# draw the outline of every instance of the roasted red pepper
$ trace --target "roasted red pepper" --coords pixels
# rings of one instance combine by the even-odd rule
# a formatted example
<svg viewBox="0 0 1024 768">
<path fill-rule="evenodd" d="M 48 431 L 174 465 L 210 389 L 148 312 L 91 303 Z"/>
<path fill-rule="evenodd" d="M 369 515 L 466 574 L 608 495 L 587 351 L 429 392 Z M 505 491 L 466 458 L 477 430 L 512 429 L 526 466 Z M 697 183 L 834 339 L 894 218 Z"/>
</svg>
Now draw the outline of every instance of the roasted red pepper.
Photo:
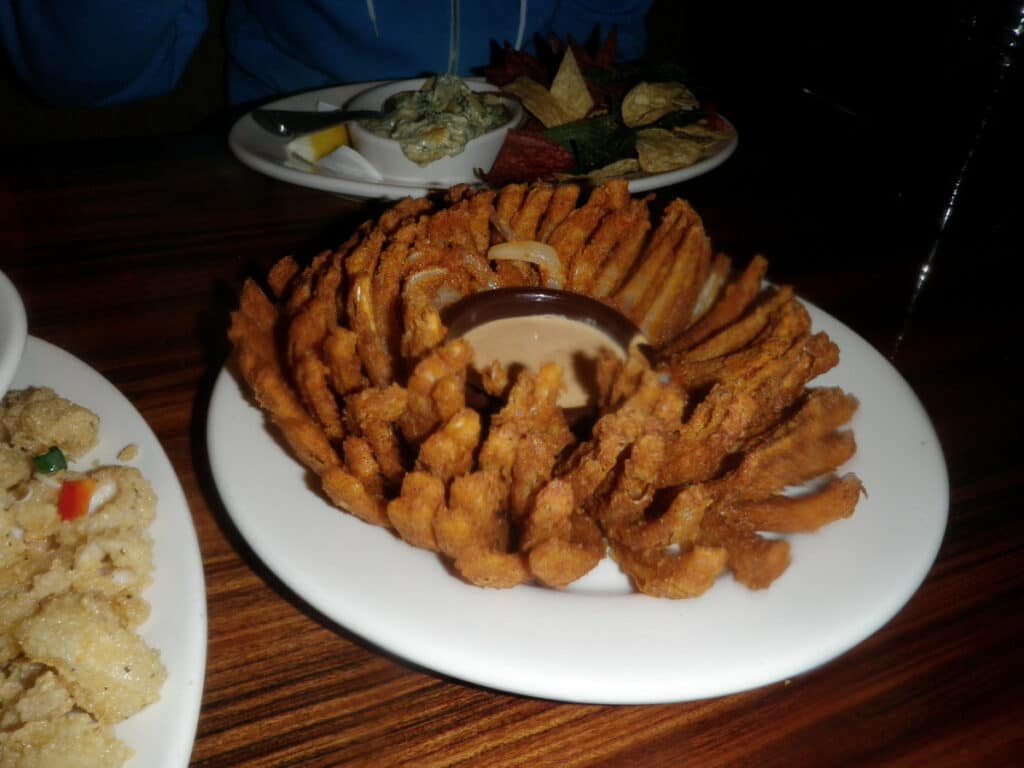
<svg viewBox="0 0 1024 768">
<path fill-rule="evenodd" d="M 58 511 L 62 520 L 69 521 L 85 515 L 89 509 L 91 499 L 96 487 L 96 482 L 88 478 L 73 480 L 65 480 L 61 488 L 58 501 Z"/>
</svg>

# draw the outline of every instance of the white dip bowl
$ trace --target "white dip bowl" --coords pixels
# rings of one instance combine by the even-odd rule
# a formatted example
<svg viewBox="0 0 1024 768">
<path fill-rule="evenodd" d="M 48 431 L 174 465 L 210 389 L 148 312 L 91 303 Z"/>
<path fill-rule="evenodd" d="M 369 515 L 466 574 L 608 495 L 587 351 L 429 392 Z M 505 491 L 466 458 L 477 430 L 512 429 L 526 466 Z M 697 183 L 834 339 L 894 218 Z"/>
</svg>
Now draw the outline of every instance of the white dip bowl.
<svg viewBox="0 0 1024 768">
<path fill-rule="evenodd" d="M 419 186 L 446 187 L 461 183 L 479 183 L 475 170 L 490 171 L 509 129 L 518 125 L 522 118 L 522 108 L 517 100 L 502 99 L 510 117 L 504 124 L 467 142 L 462 152 L 456 156 L 444 157 L 421 166 L 406 157 L 398 141 L 374 134 L 362 127 L 358 121 L 348 122 L 348 128 L 351 145 L 384 176 L 385 181 L 414 184 Z M 392 82 L 372 87 L 356 95 L 345 106 L 349 109 L 380 109 L 389 97 L 399 92 L 419 90 L 429 78 L 417 78 Z M 482 81 L 466 80 L 466 84 L 475 92 L 493 92 L 499 90 L 496 86 Z"/>
</svg>

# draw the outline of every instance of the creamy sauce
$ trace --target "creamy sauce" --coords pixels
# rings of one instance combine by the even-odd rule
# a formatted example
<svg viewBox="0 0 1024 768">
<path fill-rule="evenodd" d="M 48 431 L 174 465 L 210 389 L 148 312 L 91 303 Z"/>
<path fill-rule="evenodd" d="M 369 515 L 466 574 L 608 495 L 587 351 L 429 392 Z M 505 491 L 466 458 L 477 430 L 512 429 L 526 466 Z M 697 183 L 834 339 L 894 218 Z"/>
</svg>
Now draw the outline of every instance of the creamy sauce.
<svg viewBox="0 0 1024 768">
<path fill-rule="evenodd" d="M 397 94 L 388 100 L 389 113 L 382 118 L 360 121 L 361 125 L 371 133 L 398 141 L 406 157 L 421 166 L 447 156 L 455 156 L 461 153 L 469 141 L 500 126 L 508 120 L 509 116 L 500 97 L 493 93 L 475 92 L 461 79 L 453 75 L 440 75 L 428 80 L 420 90 Z"/>
<path fill-rule="evenodd" d="M 471 329 L 462 336 L 473 346 L 474 356 L 473 366 L 479 371 L 497 359 L 512 375 L 519 367 L 525 367 L 536 373 L 545 362 L 557 362 L 563 370 L 563 389 L 558 402 L 562 408 L 575 408 L 595 402 L 597 393 L 596 364 L 600 349 L 607 349 L 623 359 L 626 353 L 616 341 L 599 329 L 589 324 L 553 314 L 543 314 L 499 319 L 484 323 Z"/>
</svg>

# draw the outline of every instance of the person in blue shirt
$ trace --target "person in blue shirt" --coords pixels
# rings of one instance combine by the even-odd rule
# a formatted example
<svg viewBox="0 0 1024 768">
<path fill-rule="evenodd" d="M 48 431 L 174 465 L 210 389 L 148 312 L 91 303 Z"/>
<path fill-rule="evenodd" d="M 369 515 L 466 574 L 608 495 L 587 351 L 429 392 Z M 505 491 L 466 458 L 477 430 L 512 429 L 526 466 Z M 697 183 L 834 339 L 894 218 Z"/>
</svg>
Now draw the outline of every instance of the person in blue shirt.
<svg viewBox="0 0 1024 768">
<path fill-rule="evenodd" d="M 228 0 L 224 25 L 228 64 L 227 91 L 231 104 L 247 104 L 279 95 L 348 82 L 409 77 L 427 73 L 452 72 L 466 76 L 489 62 L 492 41 L 528 51 L 535 37 L 586 40 L 598 26 L 604 36 L 615 26 L 620 61 L 639 58 L 645 47 L 645 18 L 652 0 L 419 0 Z M 173 92 L 208 24 L 207 0 L 0 0 L 0 41 L 18 78 L 45 101 L 57 106 L 108 106 L 134 102 Z"/>
</svg>

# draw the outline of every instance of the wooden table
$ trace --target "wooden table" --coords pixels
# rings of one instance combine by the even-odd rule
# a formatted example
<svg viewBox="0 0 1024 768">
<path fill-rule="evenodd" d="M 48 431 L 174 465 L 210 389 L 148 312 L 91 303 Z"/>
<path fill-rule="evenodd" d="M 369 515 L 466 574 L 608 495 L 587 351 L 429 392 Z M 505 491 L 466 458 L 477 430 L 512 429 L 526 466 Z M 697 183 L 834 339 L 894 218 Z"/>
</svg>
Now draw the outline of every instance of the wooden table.
<svg viewBox="0 0 1024 768">
<path fill-rule="evenodd" d="M 936 426 L 948 462 L 952 496 L 948 529 L 936 563 L 920 590 L 886 627 L 826 666 L 761 689 L 711 700 L 650 706 L 597 706 L 556 703 L 485 690 L 408 666 L 331 623 L 288 590 L 249 550 L 218 501 L 205 454 L 204 418 L 211 386 L 227 355 L 226 320 L 245 276 L 260 275 L 282 254 L 305 256 L 339 243 L 370 212 L 366 205 L 261 177 L 228 154 L 223 127 L 193 135 L 4 152 L 0 185 L 0 266 L 23 293 L 32 333 L 70 351 L 109 378 L 136 405 L 161 439 L 186 492 L 200 541 L 208 590 L 209 642 L 203 705 L 192 759 L 195 766 L 386 765 L 538 766 L 625 765 L 1009 765 L 1024 760 L 1023 650 L 1022 397 L 1010 365 L 1020 358 L 1019 294 L 1004 273 L 1007 259 L 1019 259 L 1020 242 L 994 213 L 978 205 L 937 239 L 942 189 L 923 192 L 862 168 L 847 146 L 834 146 L 828 163 L 806 145 L 808 163 L 795 163 L 755 136 L 745 137 L 737 154 L 714 174 L 660 194 L 686 195 L 703 215 L 715 244 L 742 261 L 761 251 L 770 258 L 772 275 L 850 326 L 892 361 L 921 398 Z"/>
</svg>

